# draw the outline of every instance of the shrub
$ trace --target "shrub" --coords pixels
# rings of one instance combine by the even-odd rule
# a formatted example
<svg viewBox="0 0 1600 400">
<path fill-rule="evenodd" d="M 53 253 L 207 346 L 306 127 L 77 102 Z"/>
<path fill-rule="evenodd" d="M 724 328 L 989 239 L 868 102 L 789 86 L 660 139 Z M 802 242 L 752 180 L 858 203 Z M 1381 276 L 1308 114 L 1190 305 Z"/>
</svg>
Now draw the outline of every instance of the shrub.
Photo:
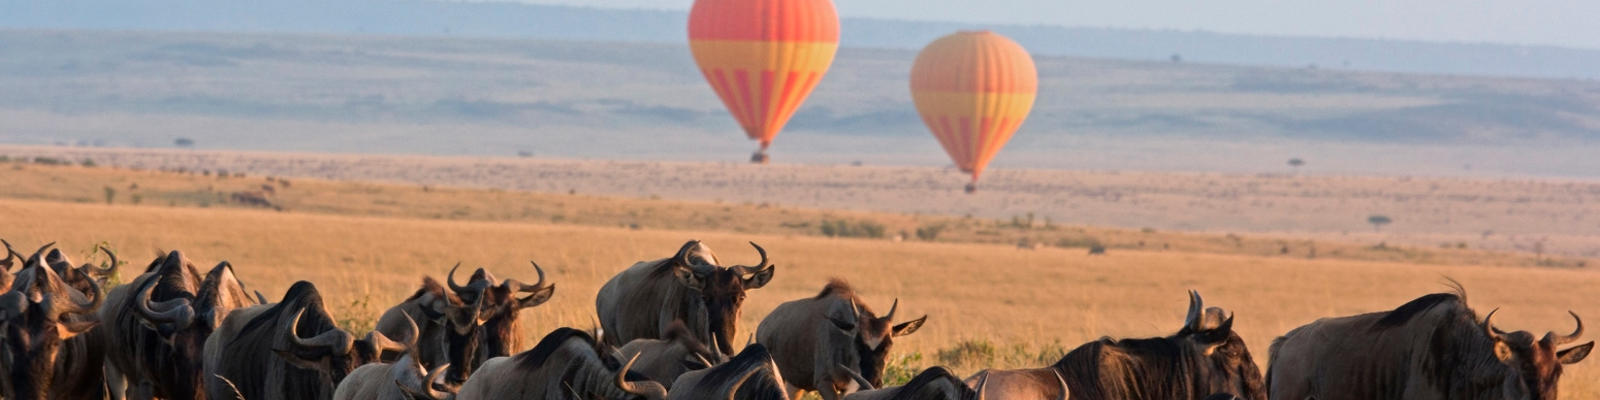
<svg viewBox="0 0 1600 400">
<path fill-rule="evenodd" d="M 819 227 L 820 231 L 824 236 L 835 237 L 851 237 L 880 238 L 884 237 L 886 229 L 883 225 L 872 221 L 857 221 L 853 222 L 846 220 L 825 220 L 820 221 Z"/>
<path fill-rule="evenodd" d="M 916 229 L 915 234 L 919 240 L 928 241 L 936 240 L 939 235 L 946 227 L 943 223 L 935 224 L 925 225 Z"/>
</svg>

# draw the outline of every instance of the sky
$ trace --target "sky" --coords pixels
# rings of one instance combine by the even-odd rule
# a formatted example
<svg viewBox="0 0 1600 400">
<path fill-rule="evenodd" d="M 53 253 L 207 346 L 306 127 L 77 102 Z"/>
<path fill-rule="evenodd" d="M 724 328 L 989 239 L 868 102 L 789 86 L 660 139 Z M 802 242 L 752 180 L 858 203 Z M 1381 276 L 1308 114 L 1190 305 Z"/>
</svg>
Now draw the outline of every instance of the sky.
<svg viewBox="0 0 1600 400">
<path fill-rule="evenodd" d="M 1003 24 L 1033 24 L 1144 29 L 1200 30 L 1229 33 L 1425 40 L 1432 41 L 1542 45 L 1600 49 L 1600 1 L 1585 0 L 1114 0 L 833 0 L 842 16 Z M 687 9 L 693 0 L 520 0 L 530 3 L 626 8 Z"/>
</svg>

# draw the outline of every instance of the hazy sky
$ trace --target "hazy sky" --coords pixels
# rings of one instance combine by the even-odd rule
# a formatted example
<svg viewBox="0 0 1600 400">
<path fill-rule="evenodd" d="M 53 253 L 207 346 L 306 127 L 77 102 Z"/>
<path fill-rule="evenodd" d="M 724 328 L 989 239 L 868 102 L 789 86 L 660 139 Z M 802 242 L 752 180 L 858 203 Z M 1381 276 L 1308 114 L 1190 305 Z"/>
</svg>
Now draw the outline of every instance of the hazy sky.
<svg viewBox="0 0 1600 400">
<path fill-rule="evenodd" d="M 1017 24 L 1049 24 L 1056 25 L 1188 30 L 1193 29 L 1234 33 L 1274 34 L 1557 45 L 1600 49 L 1600 1 L 1590 0 L 1119 0 L 833 0 L 843 16 Z M 521 0 L 534 3 L 582 5 L 604 7 L 687 9 L 693 0 Z"/>
</svg>

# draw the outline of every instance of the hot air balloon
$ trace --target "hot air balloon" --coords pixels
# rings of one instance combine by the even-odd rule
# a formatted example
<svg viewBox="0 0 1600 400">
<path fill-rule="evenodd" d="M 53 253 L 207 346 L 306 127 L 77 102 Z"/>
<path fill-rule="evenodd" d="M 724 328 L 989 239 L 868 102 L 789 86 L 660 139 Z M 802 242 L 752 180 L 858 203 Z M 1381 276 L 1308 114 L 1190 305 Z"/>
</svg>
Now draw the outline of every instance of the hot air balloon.
<svg viewBox="0 0 1600 400">
<path fill-rule="evenodd" d="M 749 137 L 760 142 L 760 148 L 752 157 L 752 162 L 766 163 L 766 151 L 775 137 L 827 71 L 838 47 L 839 22 L 831 0 L 696 0 L 689 14 L 689 36 L 691 50 L 704 76 Z"/>
<path fill-rule="evenodd" d="M 971 175 L 972 181 L 965 187 L 968 193 L 976 191 L 976 183 L 987 165 L 1024 121 L 1034 102 L 1037 88 L 1037 72 L 1029 54 L 1018 44 L 1004 36 L 987 31 L 962 31 L 934 40 L 919 53 L 912 68 L 910 87 L 915 104 L 926 125 L 961 171 Z"/>
</svg>

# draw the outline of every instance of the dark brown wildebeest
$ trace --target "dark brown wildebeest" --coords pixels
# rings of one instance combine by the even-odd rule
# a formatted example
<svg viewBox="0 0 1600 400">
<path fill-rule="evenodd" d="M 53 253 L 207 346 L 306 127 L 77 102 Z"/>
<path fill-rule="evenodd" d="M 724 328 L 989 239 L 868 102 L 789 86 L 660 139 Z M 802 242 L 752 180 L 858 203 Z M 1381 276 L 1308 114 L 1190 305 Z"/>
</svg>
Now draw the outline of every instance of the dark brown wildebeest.
<svg viewBox="0 0 1600 400">
<path fill-rule="evenodd" d="M 192 263 L 177 250 L 154 259 L 144 273 L 109 292 L 107 304 L 98 312 L 103 323 L 100 328 L 108 348 L 118 349 L 107 353 L 107 362 L 127 384 L 129 399 L 204 399 L 202 361 L 205 341 L 226 315 L 233 310 L 258 304 L 260 299 L 249 294 L 226 261 L 221 262 L 203 277 L 199 276 Z"/>
<path fill-rule="evenodd" d="M 91 281 L 88 293 L 79 292 L 66 284 L 48 267 L 35 263 L 20 271 L 12 287 L 0 296 L 0 374 L 0 398 L 15 400 L 96 398 L 105 396 L 104 386 L 98 354 L 89 354 L 80 346 L 71 346 L 71 339 L 90 331 L 99 322 L 93 311 L 100 305 L 103 295 L 97 282 Z"/>
<path fill-rule="evenodd" d="M 356 367 L 378 360 L 384 351 L 403 352 L 416 337 L 406 338 L 406 342 L 396 342 L 375 331 L 360 339 L 338 327 L 324 306 L 322 298 L 312 283 L 300 281 L 293 284 L 278 303 L 237 309 L 227 315 L 213 334 L 207 339 L 204 348 L 205 388 L 209 398 L 227 398 L 233 393 L 221 379 L 231 381 L 244 396 L 253 400 L 303 399 L 326 400 L 331 398 L 336 386 Z"/>
<path fill-rule="evenodd" d="M 484 363 L 458 391 L 456 400 L 539 400 L 548 399 L 661 400 L 666 398 L 667 392 L 664 386 L 638 374 L 628 374 L 615 349 L 580 330 L 562 327 L 550 333 L 531 349 L 513 356 L 493 358 Z"/>
<path fill-rule="evenodd" d="M 737 355 L 726 362 L 711 368 L 688 372 L 682 375 L 674 382 L 672 390 L 669 395 L 670 400 L 724 399 L 733 400 L 786 400 L 790 399 L 782 376 L 766 347 L 759 344 L 748 345 Z"/>
<path fill-rule="evenodd" d="M 1008 370 L 986 370 L 966 379 L 969 386 L 984 381 L 987 395 L 999 398 L 1054 398 L 1061 395 L 1055 374 L 1064 378 L 1071 399 L 1090 399 L 1201 400 L 1218 393 L 1233 394 L 1251 400 L 1266 400 L 1262 377 L 1244 342 L 1232 329 L 1233 317 L 1218 308 L 1205 309 L 1198 293 L 1191 291 L 1189 309 L 1183 326 L 1176 334 L 1166 337 L 1115 340 L 1105 338 L 1082 345 L 1070 351 L 1052 366 L 1036 369 Z"/>
<path fill-rule="evenodd" d="M 979 397 L 979 392 L 970 387 L 946 368 L 936 366 L 924 370 L 902 386 L 855 392 L 845 396 L 844 400 L 965 400 L 1004 399 L 1009 397 L 993 396 Z M 1058 400 L 1065 400 L 1065 389 L 1062 396 Z M 1063 381 L 1060 385 L 1065 386 Z"/>
<path fill-rule="evenodd" d="M 1457 284 L 1455 293 L 1439 293 L 1423 296 L 1390 311 L 1335 318 L 1325 318 L 1295 329 L 1272 342 L 1268 379 L 1272 398 L 1301 399 L 1312 397 L 1324 400 L 1363 399 L 1555 399 L 1563 364 L 1577 363 L 1590 354 L 1594 341 L 1562 350 L 1558 347 L 1577 341 L 1583 331 L 1581 319 L 1574 313 L 1577 330 L 1568 336 L 1549 332 L 1539 339 L 1527 331 L 1503 332 L 1491 324 L 1493 310 L 1480 323 L 1474 311 L 1467 306 L 1465 292 Z"/>
<path fill-rule="evenodd" d="M 611 345 L 619 345 L 637 339 L 657 339 L 663 337 L 673 321 L 683 321 L 698 341 L 712 343 L 723 354 L 734 354 L 731 342 L 737 333 L 736 323 L 740 315 L 740 308 L 748 290 L 761 288 L 771 280 L 776 266 L 769 266 L 766 252 L 758 244 L 750 243 L 761 256 L 761 262 L 754 267 L 738 265 L 723 268 L 710 248 L 695 239 L 686 243 L 670 258 L 637 263 L 613 277 L 598 292 L 596 301 L 597 313 Z"/>
<path fill-rule="evenodd" d="M 426 368 L 451 365 L 445 372 L 446 381 L 453 384 L 463 383 L 473 370 L 481 345 L 483 304 L 465 302 L 452 291 L 446 289 L 431 277 L 424 277 L 421 288 L 403 302 L 387 310 L 376 323 L 376 330 L 387 336 L 399 336 L 414 322 L 420 330 L 414 358 Z M 474 294 L 478 302 L 482 302 L 488 297 Z M 502 344 L 511 340 L 502 340 Z"/>
<path fill-rule="evenodd" d="M 478 323 L 478 350 L 471 356 L 471 363 L 449 359 L 453 369 L 445 371 L 447 380 L 456 383 L 489 358 L 508 356 L 513 352 L 522 348 L 519 333 L 518 313 L 522 310 L 540 305 L 551 299 L 555 290 L 555 284 L 546 282 L 544 271 L 535 263 L 530 262 L 538 275 L 538 281 L 532 285 L 525 284 L 515 279 L 506 279 L 497 284 L 495 277 L 483 268 L 477 269 L 469 278 L 466 285 L 458 285 L 454 279 L 455 266 L 447 276 L 447 283 L 452 291 L 466 304 L 478 304 L 479 314 L 475 319 Z M 527 296 L 515 297 L 523 294 Z"/>
<path fill-rule="evenodd" d="M 58 249 L 53 249 L 43 257 L 44 263 L 52 268 L 62 280 L 80 292 L 86 292 L 89 288 L 87 280 L 96 280 L 100 286 L 104 287 L 108 279 L 116 274 L 119 262 L 117 256 L 104 246 L 97 246 L 97 249 L 107 255 L 109 259 L 109 265 L 103 268 L 86 262 L 80 266 L 74 266 L 70 258 Z"/>
<path fill-rule="evenodd" d="M 682 323 L 673 323 L 663 339 L 637 339 L 629 342 L 619 349 L 622 358 L 631 359 L 638 356 L 638 362 L 631 371 L 639 373 L 661 383 L 671 390 L 673 382 L 686 372 L 708 368 L 722 362 L 722 355 L 695 339 Z"/>
<path fill-rule="evenodd" d="M 848 283 L 834 278 L 817 296 L 787 302 L 778 306 L 762 321 L 757 330 L 756 341 L 771 350 L 790 389 L 789 397 L 796 397 L 800 390 L 818 391 L 825 400 L 835 400 L 841 395 L 864 389 L 872 389 L 882 384 L 882 374 L 894 338 L 913 333 L 923 325 L 928 316 L 891 326 L 899 303 L 897 299 L 886 315 L 879 317 L 862 303 Z"/>
</svg>

